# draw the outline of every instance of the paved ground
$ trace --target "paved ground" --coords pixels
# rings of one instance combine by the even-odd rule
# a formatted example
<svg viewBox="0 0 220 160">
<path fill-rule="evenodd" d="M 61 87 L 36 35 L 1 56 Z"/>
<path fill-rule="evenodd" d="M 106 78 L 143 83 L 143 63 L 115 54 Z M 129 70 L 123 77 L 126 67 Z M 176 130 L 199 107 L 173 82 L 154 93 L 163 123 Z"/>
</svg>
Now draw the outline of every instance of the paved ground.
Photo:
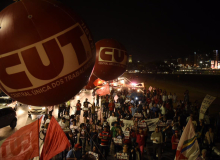
<svg viewBox="0 0 220 160">
<path fill-rule="evenodd" d="M 5 127 L 0 129 L 0 147 L 1 145 L 5 139 L 11 135 L 22 127 L 29 124 L 34 121 L 34 120 L 36 117 L 37 116 L 33 116 L 33 120 L 30 118 L 28 118 L 28 112 L 27 114 L 28 109 L 27 105 L 22 105 L 24 106 L 19 106 L 16 112 L 17 116 L 17 127 L 16 125 L 15 129 L 11 129 L 11 127 L 9 126 Z"/>
</svg>

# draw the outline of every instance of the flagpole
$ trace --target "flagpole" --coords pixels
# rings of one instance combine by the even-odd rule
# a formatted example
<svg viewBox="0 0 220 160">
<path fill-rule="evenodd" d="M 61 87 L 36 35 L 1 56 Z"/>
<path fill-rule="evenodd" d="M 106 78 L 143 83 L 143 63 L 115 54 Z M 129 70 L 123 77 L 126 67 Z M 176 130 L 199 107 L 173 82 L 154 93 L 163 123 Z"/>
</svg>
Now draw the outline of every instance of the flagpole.
<svg viewBox="0 0 220 160">
<path fill-rule="evenodd" d="M 40 136 L 39 133 L 40 135 L 39 130 L 39 117 L 38 119 L 38 142 L 39 154 L 39 160 L 40 160 L 40 150 L 39 137 Z"/>
</svg>

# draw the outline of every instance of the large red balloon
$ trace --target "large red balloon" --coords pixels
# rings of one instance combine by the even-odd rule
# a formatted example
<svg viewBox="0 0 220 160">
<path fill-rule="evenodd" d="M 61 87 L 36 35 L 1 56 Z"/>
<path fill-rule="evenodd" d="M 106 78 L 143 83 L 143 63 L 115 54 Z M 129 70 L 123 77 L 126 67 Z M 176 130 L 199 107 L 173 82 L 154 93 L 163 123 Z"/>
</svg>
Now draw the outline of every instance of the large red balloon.
<svg viewBox="0 0 220 160">
<path fill-rule="evenodd" d="M 106 81 L 116 79 L 126 71 L 126 69 L 128 57 L 126 50 L 124 46 L 118 42 L 112 39 L 105 39 L 98 41 L 96 44 L 96 60 L 93 73 L 98 77 L 101 79 Z"/>
<path fill-rule="evenodd" d="M 71 10 L 54 0 L 23 0 L 12 4 L 3 10 L 0 14 L 0 23 L 1 27 L 0 32 L 0 86 L 2 90 L 11 97 L 25 104 L 36 105 L 43 105 L 48 106 L 58 104 L 68 100 L 80 91 L 87 83 L 95 62 L 95 46 L 91 35 L 85 23 Z"/>
<path fill-rule="evenodd" d="M 85 89 L 91 90 L 95 88 L 96 87 L 93 82 L 98 78 L 92 74 L 91 75 L 88 83 L 85 87 Z"/>
</svg>

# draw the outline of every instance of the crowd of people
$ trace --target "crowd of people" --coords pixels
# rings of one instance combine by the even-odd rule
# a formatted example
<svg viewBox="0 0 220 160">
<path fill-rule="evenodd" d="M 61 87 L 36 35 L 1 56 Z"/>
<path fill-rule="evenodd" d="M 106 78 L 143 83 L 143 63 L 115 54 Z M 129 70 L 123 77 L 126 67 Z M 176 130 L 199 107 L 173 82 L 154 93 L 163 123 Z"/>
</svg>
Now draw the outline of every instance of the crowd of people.
<svg viewBox="0 0 220 160">
<path fill-rule="evenodd" d="M 185 91 L 183 100 L 178 99 L 177 95 L 158 88 L 154 88 L 151 90 L 120 90 L 112 89 L 110 95 L 99 97 L 97 94 L 96 103 L 90 103 L 87 98 L 82 104 L 79 99 L 76 105 L 76 111 L 74 115 L 70 115 L 67 110 L 64 115 L 61 115 L 61 119 L 59 123 L 62 129 L 70 128 L 70 131 L 66 135 L 70 142 L 71 146 L 69 150 L 65 152 L 66 159 L 77 158 L 77 160 L 90 156 L 96 157 L 98 159 L 107 159 L 110 151 L 110 146 L 112 146 L 113 154 L 116 159 L 143 160 L 147 155 L 147 147 L 151 146 L 153 150 L 150 155 L 155 159 L 162 159 L 166 146 L 173 146 L 169 149 L 173 151 L 173 158 L 175 157 L 177 146 L 184 129 L 190 118 L 191 118 L 200 148 L 201 154 L 198 159 L 212 159 L 212 149 L 215 144 L 215 142 L 220 140 L 220 111 L 218 116 L 214 118 L 209 117 L 209 112 L 207 111 L 204 119 L 199 119 L 199 112 L 201 104 L 198 101 L 190 102 L 189 91 Z M 153 119 L 156 118 L 160 118 L 154 132 L 150 132 L 147 124 L 144 125 L 140 123 L 143 120 Z M 123 132 L 123 121 L 120 120 L 122 119 L 134 121 L 133 126 L 126 128 Z M 116 117 L 116 121 L 109 125 L 107 119 L 111 117 Z M 101 109 L 102 116 L 98 120 L 98 109 Z M 80 115 L 83 114 L 83 123 L 80 123 Z"/>
</svg>

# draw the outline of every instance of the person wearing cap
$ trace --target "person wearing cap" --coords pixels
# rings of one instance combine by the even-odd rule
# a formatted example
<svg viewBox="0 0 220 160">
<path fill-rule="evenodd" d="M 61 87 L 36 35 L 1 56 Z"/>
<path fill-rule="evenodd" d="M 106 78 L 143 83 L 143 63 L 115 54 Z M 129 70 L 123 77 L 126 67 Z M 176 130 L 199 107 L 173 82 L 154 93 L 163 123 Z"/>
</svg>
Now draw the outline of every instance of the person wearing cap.
<svg viewBox="0 0 220 160">
<path fill-rule="evenodd" d="M 68 159 L 66 160 L 72 160 L 73 158 L 77 158 L 77 160 L 80 160 L 82 157 L 81 148 L 82 148 L 78 142 L 77 144 L 75 144 L 74 148 L 70 150 L 67 154 L 66 158 Z"/>
<path fill-rule="evenodd" d="M 175 130 L 175 134 L 173 135 L 171 140 L 173 153 L 174 153 L 174 158 L 175 156 L 177 147 L 180 139 L 179 135 L 179 131 L 177 130 Z"/>
</svg>

